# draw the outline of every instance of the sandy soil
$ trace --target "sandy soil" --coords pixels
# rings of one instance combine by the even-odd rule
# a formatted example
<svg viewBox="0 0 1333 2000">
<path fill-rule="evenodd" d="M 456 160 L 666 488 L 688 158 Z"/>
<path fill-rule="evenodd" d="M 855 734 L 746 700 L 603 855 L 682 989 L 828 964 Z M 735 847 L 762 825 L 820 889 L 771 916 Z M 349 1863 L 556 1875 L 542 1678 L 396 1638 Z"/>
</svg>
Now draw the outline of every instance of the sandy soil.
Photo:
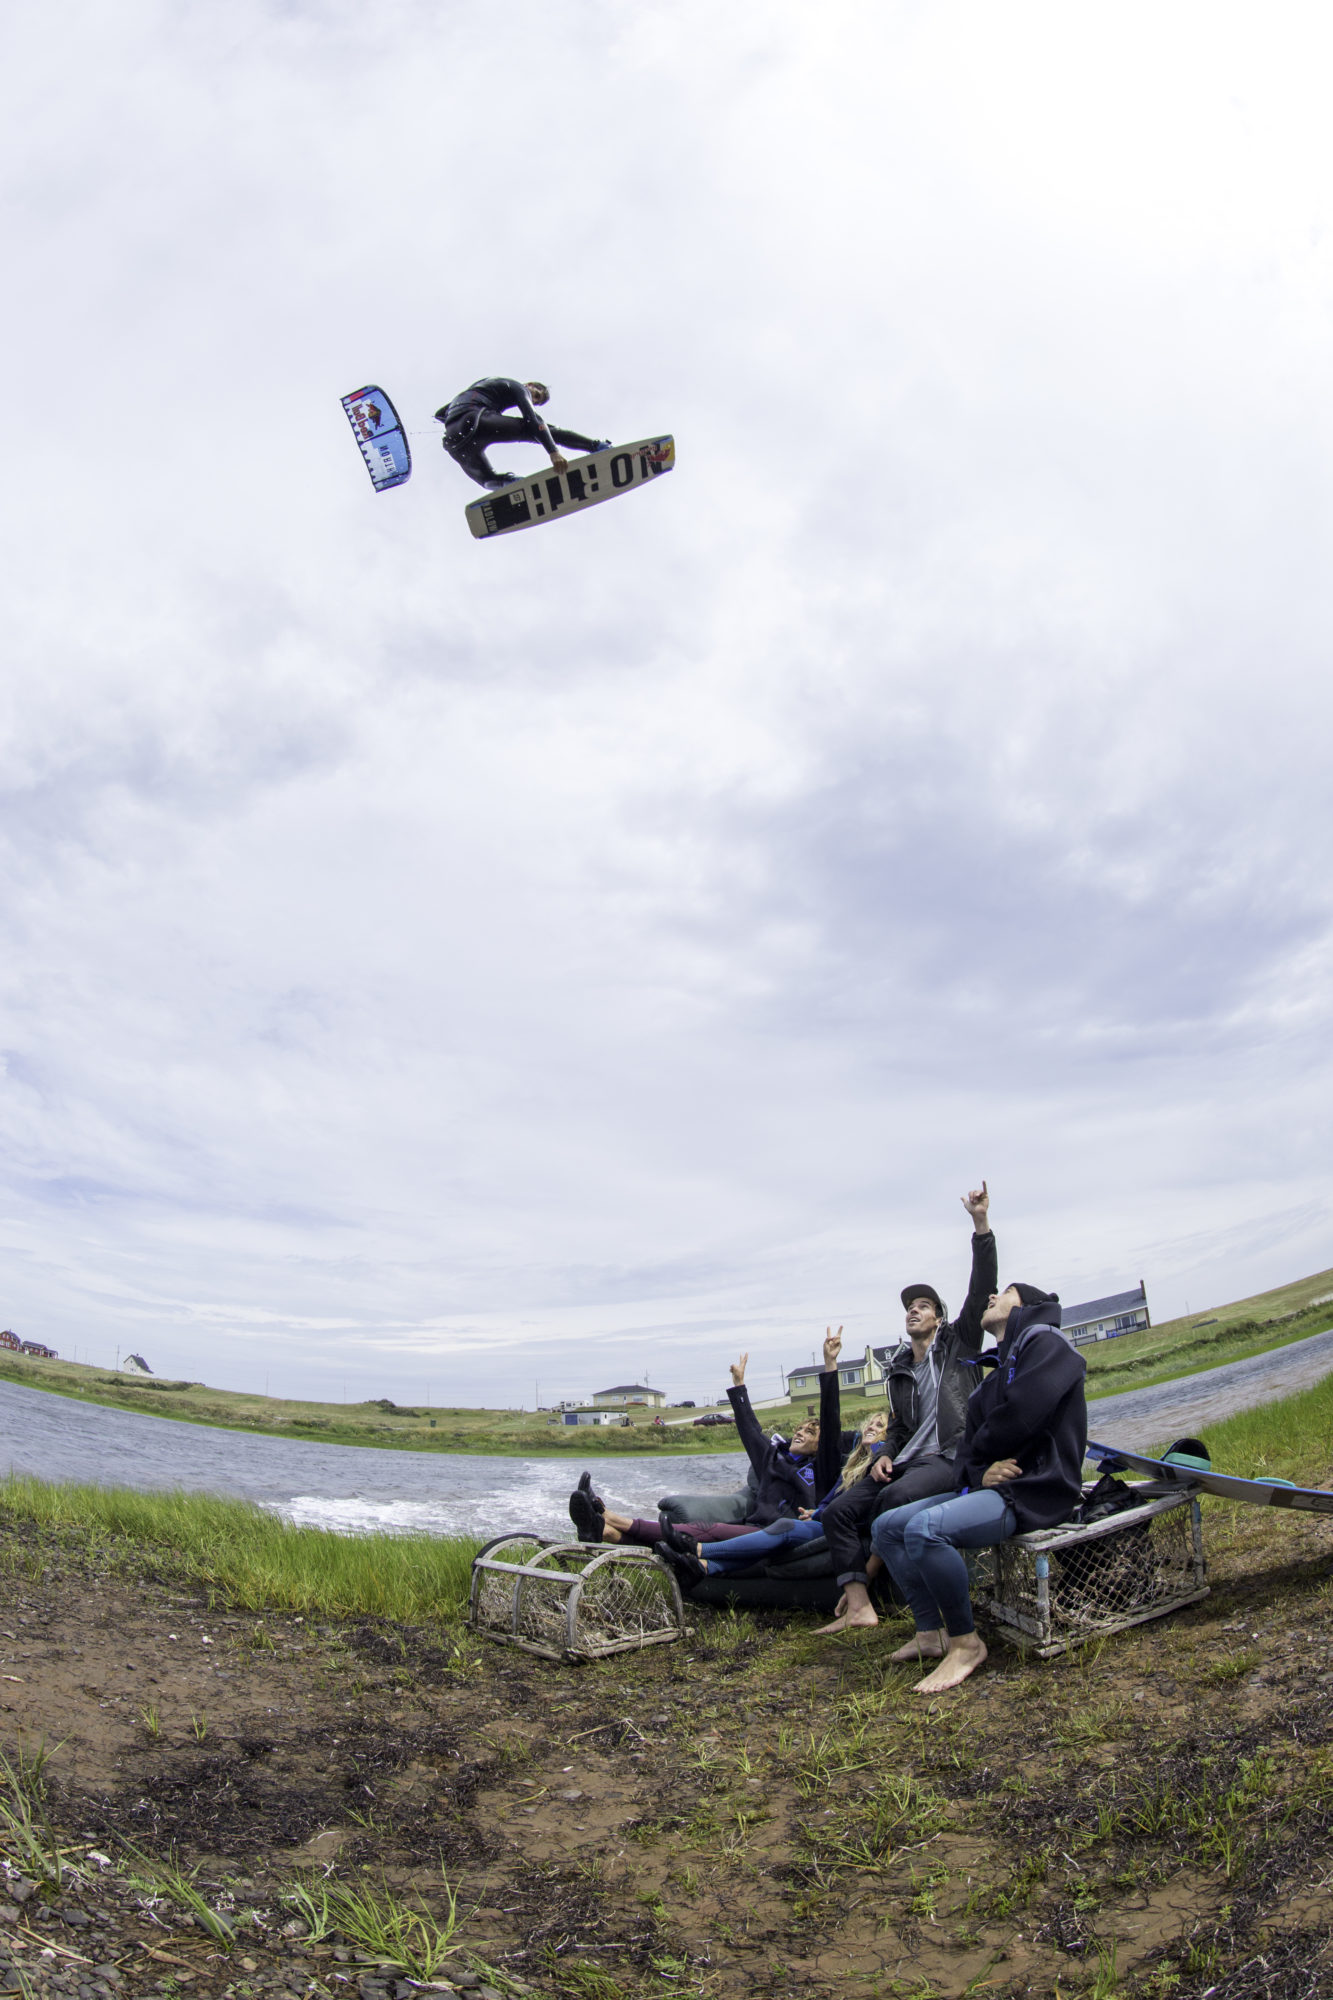
<svg viewBox="0 0 1333 2000">
<path fill-rule="evenodd" d="M 46 1743 L 52 1812 L 76 1870 L 59 1892 L 0 1886 L 0 1992 L 243 1995 L 312 1991 L 377 1999 L 420 1990 L 343 1944 L 309 1945 L 280 1896 L 299 1870 L 362 1871 L 441 1910 L 441 1866 L 469 1914 L 443 1980 L 493 1993 L 783 1995 L 1153 1995 L 1155 2000 L 1311 2000 L 1333 1993 L 1327 1902 L 1333 1853 L 1333 1522 L 1209 1510 L 1213 1594 L 1203 1603 L 1067 1662 L 1029 1663 L 1002 1647 L 966 1690 L 925 1704 L 885 1657 L 903 1629 L 821 1643 L 805 1624 L 703 1617 L 687 1643 L 582 1666 L 558 1666 L 448 1632 L 236 1615 L 155 1572 L 138 1552 L 0 1526 L 0 1733 L 10 1754 Z M 179 1859 L 239 1930 L 228 1953 L 174 1908 L 127 1883 L 124 1842 Z"/>
</svg>

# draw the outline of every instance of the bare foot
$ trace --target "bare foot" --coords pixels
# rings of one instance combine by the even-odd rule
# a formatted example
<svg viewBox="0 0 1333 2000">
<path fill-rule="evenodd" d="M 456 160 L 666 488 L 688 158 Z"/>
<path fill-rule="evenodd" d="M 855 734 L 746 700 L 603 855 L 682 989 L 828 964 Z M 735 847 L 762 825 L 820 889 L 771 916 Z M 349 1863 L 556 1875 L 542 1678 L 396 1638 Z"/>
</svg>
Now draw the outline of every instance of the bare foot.
<svg viewBox="0 0 1333 2000">
<path fill-rule="evenodd" d="M 943 1659 L 946 1649 L 946 1635 L 941 1632 L 917 1632 L 913 1639 L 890 1655 L 892 1662 L 917 1663 L 926 1659 Z"/>
<path fill-rule="evenodd" d="M 816 1630 L 816 1636 L 836 1633 L 844 1630 L 876 1627 L 879 1621 L 873 1606 L 867 1605 L 864 1607 L 850 1608 L 837 1615 L 832 1622 Z"/>
<path fill-rule="evenodd" d="M 987 1658 L 987 1648 L 975 1632 L 950 1639 L 947 1652 L 940 1665 L 930 1674 L 915 1685 L 914 1692 L 931 1694 L 958 1686 L 976 1670 Z"/>
</svg>

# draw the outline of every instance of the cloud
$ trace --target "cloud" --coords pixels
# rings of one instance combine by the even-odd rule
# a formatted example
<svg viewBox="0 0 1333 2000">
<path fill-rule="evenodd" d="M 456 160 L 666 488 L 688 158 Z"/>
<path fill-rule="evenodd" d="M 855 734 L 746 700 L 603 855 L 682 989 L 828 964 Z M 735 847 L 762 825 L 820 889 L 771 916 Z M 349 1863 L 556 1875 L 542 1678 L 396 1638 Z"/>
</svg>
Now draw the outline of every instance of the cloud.
<svg viewBox="0 0 1333 2000">
<path fill-rule="evenodd" d="M 802 1357 L 827 1318 L 879 1339 L 905 1268 L 927 1265 L 956 1293 L 967 1243 L 957 1193 L 988 1176 L 1005 1259 L 1076 1296 L 1145 1276 L 1158 1314 L 1316 1269 L 1328 1259 L 1328 790 L 1329 141 L 1301 8 L 1272 33 L 1198 9 L 1093 22 L 1062 9 L 516 6 L 504 19 L 419 7 L 262 7 L 205 18 L 150 5 L 18 15 L 5 210 L 25 289 L 7 416 L 23 460 L 3 499 L 9 680 L 3 701 L 4 1225 L 12 1323 L 106 1361 L 119 1341 L 174 1372 L 249 1385 L 407 1394 L 483 1400 L 537 1367 L 551 1395 L 645 1368 L 678 1393 L 700 1393 L 736 1344 L 769 1369 Z M 680 466 L 649 492 L 542 533 L 473 545 L 429 412 L 469 378 L 511 368 L 552 382 L 556 418 L 623 436 L 673 427 Z M 351 447 L 338 395 L 382 380 L 415 434 L 412 484 L 375 497 Z"/>
</svg>

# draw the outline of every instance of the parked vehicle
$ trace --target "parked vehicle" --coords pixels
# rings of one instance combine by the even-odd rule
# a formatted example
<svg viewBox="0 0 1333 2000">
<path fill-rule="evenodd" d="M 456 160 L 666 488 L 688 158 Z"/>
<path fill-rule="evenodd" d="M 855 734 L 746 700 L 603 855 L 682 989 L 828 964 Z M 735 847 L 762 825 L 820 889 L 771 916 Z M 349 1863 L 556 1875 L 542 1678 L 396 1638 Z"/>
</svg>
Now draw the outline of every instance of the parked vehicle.
<svg viewBox="0 0 1333 2000">
<path fill-rule="evenodd" d="M 732 1415 L 719 1412 L 710 1412 L 693 1420 L 693 1427 L 710 1427 L 734 1424 L 735 1419 Z"/>
</svg>

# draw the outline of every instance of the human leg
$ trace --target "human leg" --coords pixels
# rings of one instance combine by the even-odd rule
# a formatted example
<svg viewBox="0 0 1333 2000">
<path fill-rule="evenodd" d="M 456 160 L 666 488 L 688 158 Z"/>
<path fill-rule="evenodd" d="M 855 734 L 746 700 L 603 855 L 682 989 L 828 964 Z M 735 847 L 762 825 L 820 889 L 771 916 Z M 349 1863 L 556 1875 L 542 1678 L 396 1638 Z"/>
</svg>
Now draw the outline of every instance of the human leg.
<svg viewBox="0 0 1333 2000">
<path fill-rule="evenodd" d="M 751 1531 L 717 1544 L 712 1544 L 704 1565 L 709 1574 L 728 1574 L 735 1570 L 749 1567 L 766 1559 L 781 1549 L 819 1539 L 824 1533 L 823 1522 L 781 1519 L 762 1529 Z"/>
<path fill-rule="evenodd" d="M 926 1499 L 882 1514 L 871 1529 L 874 1542 L 914 1614 L 918 1639 L 892 1656 L 902 1660 L 940 1655 L 940 1665 L 917 1685 L 917 1691 L 934 1694 L 959 1684 L 985 1660 L 988 1650 L 975 1632 L 965 1562 L 960 1550 L 996 1545 L 1016 1532 L 1017 1521 L 1006 1495 L 999 1489 L 986 1489 L 938 1502 Z"/>
<path fill-rule="evenodd" d="M 604 441 L 592 439 L 573 431 L 551 426 L 550 433 L 554 441 L 559 445 L 571 447 L 586 454 L 603 448 Z"/>
<path fill-rule="evenodd" d="M 867 1475 L 840 1493 L 824 1508 L 823 1524 L 843 1592 L 834 1620 L 818 1630 L 822 1636 L 854 1627 L 875 1627 L 879 1620 L 869 1597 L 863 1537 L 876 1508 L 881 1487 Z"/>
</svg>

